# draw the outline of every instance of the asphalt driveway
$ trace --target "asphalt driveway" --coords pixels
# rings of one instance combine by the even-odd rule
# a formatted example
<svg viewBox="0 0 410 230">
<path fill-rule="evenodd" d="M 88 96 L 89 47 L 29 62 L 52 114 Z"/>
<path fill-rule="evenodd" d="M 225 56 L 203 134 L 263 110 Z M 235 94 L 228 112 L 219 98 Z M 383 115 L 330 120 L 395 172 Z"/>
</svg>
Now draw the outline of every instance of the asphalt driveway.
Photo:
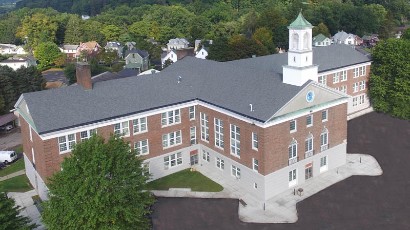
<svg viewBox="0 0 410 230">
<path fill-rule="evenodd" d="M 153 221 L 154 229 L 178 230 L 187 229 L 203 230 L 214 229 L 231 230 L 254 229 L 267 229 L 271 230 L 282 229 L 289 230 L 293 229 L 344 230 L 348 229 L 373 230 L 384 230 L 388 229 L 401 230 L 410 229 L 410 174 L 408 170 L 410 163 L 410 121 L 399 120 L 386 115 L 373 112 L 352 120 L 348 124 L 348 153 L 363 153 L 372 155 L 377 159 L 383 170 L 383 175 L 375 177 L 354 176 L 336 184 L 297 204 L 299 219 L 295 224 L 253 224 L 241 222 L 238 217 L 238 200 L 222 199 L 165 198 L 160 198 L 154 206 Z"/>
</svg>

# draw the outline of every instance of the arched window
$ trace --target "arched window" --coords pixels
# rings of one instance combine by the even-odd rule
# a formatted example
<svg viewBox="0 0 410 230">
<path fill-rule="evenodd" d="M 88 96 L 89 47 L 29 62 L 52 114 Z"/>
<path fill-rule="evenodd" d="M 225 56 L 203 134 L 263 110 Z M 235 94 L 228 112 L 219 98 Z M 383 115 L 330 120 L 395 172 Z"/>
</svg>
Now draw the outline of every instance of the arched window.
<svg viewBox="0 0 410 230">
<path fill-rule="evenodd" d="M 293 139 L 289 146 L 288 150 L 289 158 L 289 165 L 290 165 L 297 162 L 297 141 L 294 139 Z"/>
<path fill-rule="evenodd" d="M 303 37 L 303 49 L 309 49 L 309 36 L 308 32 L 306 32 Z"/>
<path fill-rule="evenodd" d="M 292 36 L 292 49 L 297 50 L 300 48 L 298 46 L 299 42 L 299 35 L 296 33 L 295 32 Z"/>
<path fill-rule="evenodd" d="M 329 145 L 328 143 L 329 135 L 327 127 L 326 129 L 325 127 L 322 131 L 320 138 L 321 140 L 321 151 L 327 150 Z"/>
<path fill-rule="evenodd" d="M 310 132 L 305 141 L 305 154 L 306 154 L 305 158 L 309 157 L 313 155 L 313 136 Z"/>
</svg>

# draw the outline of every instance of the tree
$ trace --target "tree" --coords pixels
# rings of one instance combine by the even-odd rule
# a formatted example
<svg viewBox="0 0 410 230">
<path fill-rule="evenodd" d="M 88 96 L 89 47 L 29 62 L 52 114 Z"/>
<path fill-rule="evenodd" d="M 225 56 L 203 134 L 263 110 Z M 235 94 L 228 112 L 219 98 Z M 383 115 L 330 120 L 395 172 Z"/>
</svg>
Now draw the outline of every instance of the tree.
<svg viewBox="0 0 410 230">
<path fill-rule="evenodd" d="M 49 67 L 54 66 L 56 62 L 63 54 L 55 43 L 51 42 L 47 42 L 43 43 L 40 43 L 35 50 L 34 55 L 39 62 L 38 68 L 43 69 Z"/>
<path fill-rule="evenodd" d="M 276 48 L 273 42 L 273 33 L 268 29 L 264 27 L 262 27 L 257 29 L 256 29 L 255 33 L 252 35 L 252 39 L 258 42 L 267 48 L 267 49 L 270 53 L 274 53 Z"/>
<path fill-rule="evenodd" d="M 74 63 L 69 63 L 69 65 L 68 63 L 64 69 L 64 74 L 68 80 L 68 81 L 70 85 L 76 83 L 77 79 L 76 78 L 76 67 Z"/>
<path fill-rule="evenodd" d="M 146 168 L 142 165 L 142 161 L 124 140 L 116 136 L 112 136 L 105 142 L 102 137 L 95 135 L 88 140 L 81 142 L 75 146 L 70 157 L 65 158 L 62 164 L 62 171 L 58 172 L 51 177 L 49 184 L 50 199 L 44 203 L 44 210 L 42 217 L 47 229 L 150 229 L 150 224 L 147 216 L 150 212 L 149 208 L 155 200 L 150 193 L 143 190 L 149 177 Z"/>
<path fill-rule="evenodd" d="M 0 94 L 4 100 L 4 106 L 0 113 L 6 113 L 11 109 L 13 108 L 14 104 L 17 100 L 18 94 L 17 95 L 16 84 L 16 74 L 14 70 L 7 66 L 0 66 Z"/>
<path fill-rule="evenodd" d="M 22 67 L 16 70 L 16 87 L 18 91 L 17 92 L 18 96 L 23 93 L 38 91 L 45 89 L 46 81 L 39 70 L 33 66 L 29 67 Z"/>
<path fill-rule="evenodd" d="M 372 74 L 370 78 L 370 98 L 373 106 L 376 111 L 384 112 L 403 119 L 410 119 L 410 66 L 408 60 L 410 60 L 410 41 L 403 39 L 387 39 L 389 40 L 379 42 L 372 53 L 373 62 L 372 67 Z"/>
<path fill-rule="evenodd" d="M 82 36 L 83 32 L 82 34 L 81 19 L 76 15 L 70 15 L 65 32 L 64 41 L 64 43 L 69 44 L 78 44 L 83 41 Z"/>
<path fill-rule="evenodd" d="M 173 61 L 169 59 L 167 59 L 167 61 L 166 59 L 162 68 L 163 69 L 164 69 L 173 64 Z"/>
<path fill-rule="evenodd" d="M 19 212 L 21 211 L 20 207 L 15 205 L 15 203 L 14 199 L 7 197 L 6 193 L 2 192 L 1 194 L 0 192 L 0 224 L 1 222 L 0 228 L 3 229 L 27 230 L 36 228 L 36 224 L 30 224 L 31 220 L 27 217 L 21 216 Z"/>
<path fill-rule="evenodd" d="M 401 37 L 403 39 L 410 40 L 410 29 L 406 29 L 403 33 Z"/>
<path fill-rule="evenodd" d="M 313 27 L 312 32 L 314 37 L 315 36 L 319 34 L 322 34 L 327 37 L 330 37 L 330 33 L 328 27 L 322 22 L 317 25 L 318 26 Z"/>
<path fill-rule="evenodd" d="M 121 28 L 118 27 L 114 25 L 106 25 L 101 31 L 101 32 L 104 36 L 107 42 L 108 41 L 118 41 L 119 37 L 120 36 L 122 32 Z"/>
</svg>

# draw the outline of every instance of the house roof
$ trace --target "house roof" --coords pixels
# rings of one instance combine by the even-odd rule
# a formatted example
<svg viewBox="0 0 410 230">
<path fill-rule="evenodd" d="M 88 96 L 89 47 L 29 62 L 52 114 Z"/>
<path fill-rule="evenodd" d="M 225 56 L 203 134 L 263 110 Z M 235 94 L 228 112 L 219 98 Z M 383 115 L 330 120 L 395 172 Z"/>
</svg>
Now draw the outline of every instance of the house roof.
<svg viewBox="0 0 410 230">
<path fill-rule="evenodd" d="M 170 39 L 168 43 L 169 44 L 177 45 L 178 44 L 183 44 L 187 45 L 190 43 L 184 38 L 177 38 L 173 39 Z"/>
<path fill-rule="evenodd" d="M 313 36 L 313 41 L 314 43 L 319 42 L 323 42 L 327 37 L 322 34 L 320 34 L 316 35 L 314 38 Z"/>
<path fill-rule="evenodd" d="M 80 46 L 84 46 L 90 49 L 94 49 L 96 46 L 100 47 L 100 45 L 95 41 L 88 41 L 90 42 L 81 43 Z"/>
<path fill-rule="evenodd" d="M 1 115 L 0 116 L 0 126 L 6 125 L 8 123 L 13 121 L 17 119 L 17 117 L 13 114 L 15 113 L 7 113 L 9 114 Z"/>
<path fill-rule="evenodd" d="M 66 44 L 68 45 L 63 45 L 63 49 L 66 50 L 75 50 L 80 46 L 78 45 L 72 45 Z"/>
<path fill-rule="evenodd" d="M 290 29 L 298 29 L 311 28 L 313 27 L 312 24 L 307 21 L 302 14 L 300 11 L 297 17 L 288 27 Z"/>
<path fill-rule="evenodd" d="M 139 54 L 142 58 L 145 58 L 149 56 L 149 53 L 147 51 L 143 50 L 135 49 L 131 49 L 133 50 L 127 50 L 125 53 L 125 57 L 126 57 L 130 54 L 135 53 Z"/>
<path fill-rule="evenodd" d="M 139 113 L 150 110 L 194 100 L 199 100 L 258 121 L 265 122 L 270 119 L 273 114 L 278 111 L 310 82 L 305 83 L 302 87 L 282 83 L 282 66 L 287 63 L 287 54 L 283 53 L 222 63 L 213 61 L 188 57 L 171 65 L 159 73 L 151 75 L 145 75 L 95 83 L 92 90 L 84 90 L 81 86 L 77 85 L 52 90 L 24 93 L 23 97 L 26 101 L 37 130 L 41 134 L 79 126 Z M 319 70 L 321 71 L 369 61 L 369 59 L 348 46 L 340 45 L 330 45 L 332 46 L 314 48 L 314 63 L 319 65 Z M 249 104 L 253 105 L 254 111 L 249 111 Z M 178 84 L 178 77 L 182 78 Z"/>
<path fill-rule="evenodd" d="M 353 34 L 349 34 L 342 30 L 343 31 L 340 31 L 333 36 L 333 40 L 336 41 L 344 41 L 350 36 L 352 36 L 354 39 L 354 35 Z"/>
</svg>

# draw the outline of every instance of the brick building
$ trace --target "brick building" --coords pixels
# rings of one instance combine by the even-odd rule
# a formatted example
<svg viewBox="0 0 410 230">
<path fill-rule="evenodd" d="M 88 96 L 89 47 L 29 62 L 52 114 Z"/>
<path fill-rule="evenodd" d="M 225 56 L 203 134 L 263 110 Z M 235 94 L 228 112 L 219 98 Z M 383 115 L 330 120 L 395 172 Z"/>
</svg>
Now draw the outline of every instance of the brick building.
<svg viewBox="0 0 410 230">
<path fill-rule="evenodd" d="M 365 95 L 366 89 L 353 93 L 351 84 L 368 80 L 370 60 L 348 46 L 334 45 L 312 49 L 311 25 L 300 15 L 289 27 L 290 48 L 288 53 L 222 63 L 188 57 L 174 64 L 157 74 L 92 83 L 88 64 L 78 63 L 77 79 L 78 85 L 52 90 L 23 94 L 15 105 L 20 117 L 27 176 L 42 198 L 47 198 L 47 178 L 60 169 L 60 164 L 69 154 L 74 145 L 96 133 L 106 138 L 111 134 L 118 134 L 138 150 L 154 179 L 191 167 L 196 169 L 217 182 L 222 178 L 261 200 L 266 200 L 285 190 L 296 186 L 325 171 L 346 164 L 347 113 L 365 108 L 363 104 L 353 104 L 353 98 Z M 343 85 L 349 86 L 345 91 L 332 89 Z M 338 75 L 339 81 L 332 81 Z"/>
</svg>

